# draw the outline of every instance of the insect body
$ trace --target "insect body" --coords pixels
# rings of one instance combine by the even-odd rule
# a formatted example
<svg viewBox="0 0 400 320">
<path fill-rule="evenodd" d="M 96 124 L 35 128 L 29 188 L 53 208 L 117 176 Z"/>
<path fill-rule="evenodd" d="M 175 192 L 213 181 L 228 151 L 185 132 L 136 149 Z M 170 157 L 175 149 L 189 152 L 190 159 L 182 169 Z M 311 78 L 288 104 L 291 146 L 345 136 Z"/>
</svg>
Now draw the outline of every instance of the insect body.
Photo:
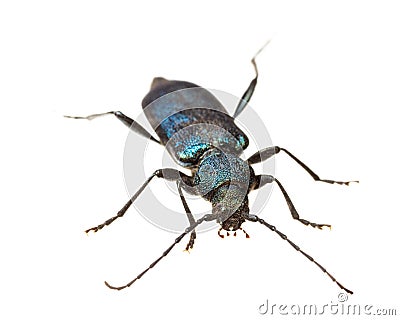
<svg viewBox="0 0 400 320">
<path fill-rule="evenodd" d="M 222 224 L 222 228 L 226 230 L 237 230 L 241 225 L 233 222 L 239 213 L 232 217 L 237 210 L 248 210 L 247 195 L 255 180 L 254 172 L 247 162 L 240 159 L 240 155 L 248 145 L 248 138 L 236 125 L 222 104 L 208 91 L 192 83 L 180 81 L 171 81 L 161 78 L 154 78 L 150 91 L 143 100 L 144 113 L 159 137 L 162 143 L 173 157 L 181 166 L 191 168 L 193 173 L 191 177 L 180 174 L 175 177 L 184 182 L 177 187 L 182 187 L 189 193 L 202 196 L 213 204 L 213 213 L 217 222 Z M 212 110 L 207 106 L 213 106 Z"/>
<path fill-rule="evenodd" d="M 176 182 L 180 197 L 188 218 L 189 226 L 160 257 L 134 279 L 125 285 L 117 287 L 106 284 L 109 288 L 120 290 L 130 286 L 169 253 L 175 245 L 181 241 L 185 235 L 190 234 L 190 238 L 185 250 L 192 250 L 196 237 L 196 227 L 205 221 L 214 221 L 220 224 L 219 236 L 224 238 L 223 231 L 227 233 L 242 230 L 249 237 L 242 227 L 244 221 L 258 222 L 276 233 L 284 240 L 315 264 L 335 282 L 342 289 L 349 293 L 353 293 L 341 284 L 323 267 L 272 225 L 257 216 L 250 213 L 248 195 L 251 191 L 275 182 L 284 196 L 293 218 L 304 224 L 321 229 L 331 225 L 314 223 L 300 217 L 289 196 L 279 180 L 270 175 L 256 175 L 251 166 L 267 159 L 282 151 L 288 155 L 312 176 L 315 181 L 347 185 L 352 181 L 346 182 L 321 179 L 310 168 L 287 150 L 276 146 L 268 147 L 257 152 L 246 160 L 239 158 L 250 142 L 245 134 L 235 125 L 235 118 L 244 110 L 251 98 L 257 84 L 258 72 L 255 58 L 262 48 L 252 60 L 256 75 L 243 95 L 235 110 L 234 115 L 230 116 L 223 106 L 209 91 L 192 83 L 183 81 L 172 81 L 161 78 L 154 78 L 150 91 L 143 100 L 142 104 L 146 117 L 160 139 L 155 138 L 137 122 L 118 111 L 114 111 L 82 117 L 70 117 L 70 118 L 90 120 L 102 115 L 113 114 L 133 131 L 164 146 L 179 165 L 191 170 L 192 174 L 187 175 L 175 169 L 168 168 L 156 170 L 144 183 L 117 214 L 103 223 L 87 230 L 96 232 L 124 215 L 128 209 L 154 177 L 161 178 Z M 200 196 L 212 203 L 212 211 L 195 221 L 183 194 L 182 189 L 191 194 Z"/>
</svg>

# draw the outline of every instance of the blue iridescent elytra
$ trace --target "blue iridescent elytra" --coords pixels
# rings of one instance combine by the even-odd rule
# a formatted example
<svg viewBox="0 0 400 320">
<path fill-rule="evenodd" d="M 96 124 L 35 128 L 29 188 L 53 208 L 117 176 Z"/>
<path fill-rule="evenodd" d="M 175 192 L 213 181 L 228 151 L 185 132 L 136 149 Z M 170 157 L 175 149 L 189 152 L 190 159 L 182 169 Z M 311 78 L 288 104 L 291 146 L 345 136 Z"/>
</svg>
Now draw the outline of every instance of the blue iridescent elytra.
<svg viewBox="0 0 400 320">
<path fill-rule="evenodd" d="M 245 134 L 236 125 L 233 119 L 218 99 L 207 90 L 192 83 L 183 81 L 172 81 L 161 78 L 155 78 L 152 83 L 150 91 L 143 99 L 142 104 L 146 117 L 169 152 L 180 165 L 189 168 L 197 165 L 199 157 L 211 148 L 218 148 L 227 153 L 231 153 L 239 156 L 248 145 L 249 141 Z"/>
</svg>

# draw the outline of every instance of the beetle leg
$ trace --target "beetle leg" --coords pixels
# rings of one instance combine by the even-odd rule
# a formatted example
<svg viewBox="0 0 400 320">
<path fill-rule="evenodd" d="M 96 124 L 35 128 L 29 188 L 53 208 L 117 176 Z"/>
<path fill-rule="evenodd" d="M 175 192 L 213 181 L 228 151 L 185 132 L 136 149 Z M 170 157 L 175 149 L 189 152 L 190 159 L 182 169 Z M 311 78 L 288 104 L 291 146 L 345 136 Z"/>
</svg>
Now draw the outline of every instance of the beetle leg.
<svg viewBox="0 0 400 320">
<path fill-rule="evenodd" d="M 186 213 L 191 227 L 194 223 L 195 225 L 195 220 L 193 214 L 192 214 L 190 209 L 182 192 L 181 181 L 179 180 L 177 180 L 177 185 L 179 194 Z M 190 235 L 190 239 L 186 247 L 185 251 L 189 252 L 190 249 L 193 249 L 195 238 L 196 240 L 196 233 L 194 229 L 193 230 Z"/>
<path fill-rule="evenodd" d="M 142 136 L 160 144 L 160 141 L 153 137 L 146 129 L 142 127 L 139 123 L 123 114 L 122 112 L 118 111 L 109 111 L 111 112 L 107 112 L 98 114 L 93 114 L 85 117 L 75 116 L 63 116 L 67 118 L 77 119 L 81 119 L 92 120 L 98 117 L 104 116 L 105 115 L 112 114 L 115 116 L 128 127 L 133 131 L 138 134 Z"/>
<path fill-rule="evenodd" d="M 331 225 L 327 224 L 317 224 L 301 218 L 300 217 L 288 194 L 282 185 L 277 179 L 272 176 L 268 175 L 258 175 L 257 174 L 255 183 L 253 187 L 255 189 L 257 189 L 263 186 L 268 183 L 271 183 L 275 181 L 278 185 L 286 201 L 290 211 L 293 218 L 294 219 L 299 221 L 305 225 L 309 225 L 315 228 L 321 229 L 325 227 L 331 228 Z"/>
<path fill-rule="evenodd" d="M 252 64 L 254 68 L 256 74 L 253 80 L 251 81 L 249 86 L 243 95 L 238 104 L 236 108 L 234 113 L 233 118 L 237 118 L 237 117 L 245 108 L 248 104 L 254 92 L 255 88 L 257 84 L 258 76 L 258 70 L 255 59 L 258 55 L 267 45 L 270 41 L 269 39 L 263 46 L 254 56 L 251 61 Z"/>
<path fill-rule="evenodd" d="M 192 178 L 184 174 L 177 170 L 168 168 L 163 168 L 165 169 L 160 169 L 155 171 L 143 184 L 139 189 L 116 215 L 95 227 L 90 228 L 85 231 L 87 233 L 91 231 L 96 232 L 109 225 L 117 219 L 123 216 L 129 208 L 133 202 L 134 202 L 147 186 L 154 177 L 163 178 L 163 179 L 175 181 L 181 179 L 187 184 L 189 184 Z"/>
<path fill-rule="evenodd" d="M 262 162 L 267 160 L 276 154 L 279 153 L 280 149 L 279 147 L 275 146 L 271 147 L 268 147 L 260 150 L 255 153 L 245 161 L 249 162 L 247 163 L 250 165 Z"/>
<path fill-rule="evenodd" d="M 268 147 L 257 152 L 247 159 L 247 161 L 250 165 L 264 161 L 268 159 L 281 151 L 285 152 L 290 157 L 296 162 L 305 170 L 310 174 L 315 181 L 319 181 L 327 183 L 334 184 L 348 185 L 352 182 L 357 183 L 360 181 L 337 181 L 325 179 L 320 179 L 318 175 L 314 173 L 311 169 L 286 149 L 276 146 L 272 147 Z"/>
</svg>

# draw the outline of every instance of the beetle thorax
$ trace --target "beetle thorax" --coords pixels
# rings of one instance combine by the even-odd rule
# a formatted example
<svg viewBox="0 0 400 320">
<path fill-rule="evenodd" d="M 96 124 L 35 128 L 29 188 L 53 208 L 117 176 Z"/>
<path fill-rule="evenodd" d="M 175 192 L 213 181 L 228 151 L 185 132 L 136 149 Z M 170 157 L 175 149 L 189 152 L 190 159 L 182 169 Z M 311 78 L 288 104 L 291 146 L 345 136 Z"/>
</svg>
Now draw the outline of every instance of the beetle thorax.
<svg viewBox="0 0 400 320">
<path fill-rule="evenodd" d="M 217 222 L 221 224 L 223 229 L 230 230 L 237 230 L 245 219 L 241 216 L 248 214 L 248 200 L 247 195 L 249 191 L 249 183 L 254 174 L 248 164 L 237 156 L 230 154 L 226 154 L 216 149 L 209 151 L 203 156 L 197 169 L 194 173 L 194 183 L 197 193 L 212 203 L 213 208 L 212 212 L 217 215 Z"/>
<path fill-rule="evenodd" d="M 230 184 L 241 185 L 243 189 L 248 189 L 250 178 L 250 168 L 248 164 L 237 156 L 232 154 L 226 154 L 217 149 L 213 149 L 206 152 L 200 160 L 199 164 L 194 173 L 194 183 L 200 195 L 205 196 L 213 192 L 223 185 Z"/>
</svg>

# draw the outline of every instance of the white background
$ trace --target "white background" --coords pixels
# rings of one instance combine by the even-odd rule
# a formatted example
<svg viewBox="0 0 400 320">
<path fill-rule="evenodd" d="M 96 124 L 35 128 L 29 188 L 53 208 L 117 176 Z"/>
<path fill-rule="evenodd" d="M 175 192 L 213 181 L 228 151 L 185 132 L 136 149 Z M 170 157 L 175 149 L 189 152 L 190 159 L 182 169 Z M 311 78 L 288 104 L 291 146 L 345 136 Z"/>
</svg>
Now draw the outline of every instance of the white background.
<svg viewBox="0 0 400 320">
<path fill-rule="evenodd" d="M 64 119 L 63 114 L 81 115 L 118 109 L 134 118 L 140 113 L 141 102 L 154 76 L 186 80 L 241 96 L 254 74 L 249 60 L 267 39 L 273 40 L 258 59 L 260 78 L 252 104 L 266 123 L 274 143 L 290 150 L 324 178 L 343 180 L 359 179 L 361 183 L 347 187 L 313 182 L 307 174 L 284 154 L 277 156 L 277 176 L 282 181 L 302 217 L 313 221 L 332 224 L 334 229 L 321 231 L 306 227 L 292 219 L 280 192 L 276 188 L 262 216 L 314 257 L 355 293 L 348 302 L 400 309 L 398 302 L 399 279 L 398 226 L 399 136 L 398 121 L 400 72 L 399 11 L 395 1 L 200 1 L 146 1 L 137 2 L 71 1 L 63 3 L 50 1 L 3 1 L 0 6 L 0 51 L 1 221 L 0 318 L 5 319 L 141 319 L 267 318 L 258 313 L 258 306 L 267 300 L 276 304 L 311 303 L 321 305 L 335 301 L 340 289 L 315 266 L 266 228 L 248 223 L 243 225 L 252 238 L 237 237 L 220 240 L 215 231 L 199 234 L 192 254 L 183 253 L 186 239 L 152 270 L 128 290 L 117 292 L 104 287 L 103 280 L 122 285 L 140 272 L 171 244 L 175 236 L 148 223 L 132 208 L 124 218 L 98 233 L 85 236 L 83 230 L 113 216 L 127 200 L 122 171 L 123 150 L 128 129 L 110 116 L 90 122 Z M 171 206 L 181 206 L 179 199 L 165 192 L 159 196 Z"/>
</svg>

